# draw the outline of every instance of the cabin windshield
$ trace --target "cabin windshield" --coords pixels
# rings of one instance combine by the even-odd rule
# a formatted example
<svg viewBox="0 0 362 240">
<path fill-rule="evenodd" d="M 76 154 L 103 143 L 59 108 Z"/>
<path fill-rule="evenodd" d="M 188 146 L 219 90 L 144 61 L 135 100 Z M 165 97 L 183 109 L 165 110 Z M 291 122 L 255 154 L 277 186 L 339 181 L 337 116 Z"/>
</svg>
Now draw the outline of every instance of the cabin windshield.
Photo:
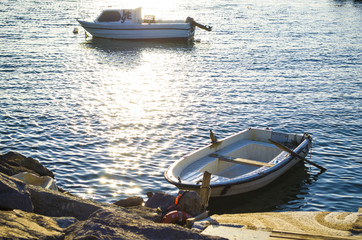
<svg viewBox="0 0 362 240">
<path fill-rule="evenodd" d="M 119 11 L 104 11 L 98 19 L 98 22 L 115 22 L 120 21 L 122 16 L 121 15 Z"/>
</svg>

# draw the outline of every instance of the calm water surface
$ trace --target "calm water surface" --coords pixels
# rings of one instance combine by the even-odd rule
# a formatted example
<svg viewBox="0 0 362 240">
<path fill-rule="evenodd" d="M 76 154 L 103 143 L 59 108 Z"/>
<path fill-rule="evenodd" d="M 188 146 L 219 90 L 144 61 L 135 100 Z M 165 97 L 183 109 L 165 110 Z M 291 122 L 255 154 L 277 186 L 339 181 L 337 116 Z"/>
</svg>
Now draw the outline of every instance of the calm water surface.
<svg viewBox="0 0 362 240">
<path fill-rule="evenodd" d="M 95 0 L 37 1 L 33 0 L 19 1 L 3 0 L 0 4 L 0 140 L 0 153 L 15 151 L 37 159 L 56 174 L 57 185 L 75 194 L 103 202 L 111 202 L 133 195 L 144 196 L 147 191 L 162 190 L 173 194 L 178 191 L 164 180 L 163 173 L 171 163 L 208 142 L 208 130 L 213 129 L 220 139 L 248 127 L 269 127 L 275 130 L 312 134 L 315 140 L 311 160 L 327 168 L 328 172 L 318 175 L 318 169 L 307 165 L 298 168 L 262 193 L 249 196 L 242 205 L 225 211 L 248 211 L 248 206 L 258 204 L 264 207 L 254 210 L 357 211 L 362 202 L 362 132 L 361 109 L 362 87 L 362 4 L 354 1 L 308 0 L 301 2 L 281 0 L 250 1 L 224 0 L 212 1 L 132 1 L 132 6 L 126 1 L 103 2 Z M 83 29 L 77 36 L 72 33 L 74 27 L 80 27 L 74 19 L 82 14 L 92 16 L 108 5 L 129 7 L 143 6 L 145 14 L 155 13 L 159 18 L 184 19 L 189 15 L 199 22 L 213 26 L 212 33 L 197 29 L 196 36 L 199 41 L 192 44 L 147 42 L 135 42 L 85 39 Z"/>
</svg>

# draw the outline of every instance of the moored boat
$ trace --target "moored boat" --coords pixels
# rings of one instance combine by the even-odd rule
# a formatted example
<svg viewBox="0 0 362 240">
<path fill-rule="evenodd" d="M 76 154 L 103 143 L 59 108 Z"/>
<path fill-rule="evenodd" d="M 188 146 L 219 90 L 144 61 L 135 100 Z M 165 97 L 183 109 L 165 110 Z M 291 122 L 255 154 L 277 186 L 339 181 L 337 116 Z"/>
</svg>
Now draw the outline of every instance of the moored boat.
<svg viewBox="0 0 362 240">
<path fill-rule="evenodd" d="M 263 187 L 269 184 L 285 173 L 304 158 L 307 154 L 312 145 L 312 139 L 310 135 L 306 134 L 294 134 L 272 131 L 268 129 L 249 128 L 219 141 L 211 134 L 212 143 L 193 152 L 183 157 L 171 165 L 166 171 L 164 175 L 166 180 L 180 189 L 187 190 L 199 191 L 201 186 L 204 172 L 211 172 L 211 179 L 210 183 L 211 193 L 211 197 L 230 196 L 253 191 Z M 284 146 L 284 150 L 280 149 L 280 145 Z"/>
<path fill-rule="evenodd" d="M 153 39 L 182 40 L 190 40 L 194 38 L 195 31 L 195 27 L 199 27 L 208 31 L 211 31 L 211 27 L 202 25 L 194 21 L 193 18 L 188 17 L 185 21 L 181 20 L 156 20 L 153 15 L 147 15 L 142 18 L 142 8 L 137 8 L 135 9 L 109 9 L 103 10 L 101 14 L 97 17 L 95 21 L 76 20 L 81 24 L 81 26 L 94 37 L 114 39 L 140 40 Z"/>
</svg>

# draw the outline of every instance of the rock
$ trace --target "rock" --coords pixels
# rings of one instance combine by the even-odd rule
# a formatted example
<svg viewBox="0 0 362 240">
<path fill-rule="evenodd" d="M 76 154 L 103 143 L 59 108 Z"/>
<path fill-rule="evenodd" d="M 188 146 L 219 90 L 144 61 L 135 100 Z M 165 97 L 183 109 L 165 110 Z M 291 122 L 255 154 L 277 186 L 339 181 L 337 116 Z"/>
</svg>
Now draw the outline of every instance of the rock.
<svg viewBox="0 0 362 240">
<path fill-rule="evenodd" d="M 190 214 L 193 216 L 199 215 L 202 211 L 202 200 L 198 193 L 191 191 L 185 191 L 179 201 L 177 206 L 176 209 Z M 175 203 L 176 197 L 167 194 L 163 192 L 157 192 L 152 196 L 151 196 L 145 204 L 145 206 L 152 208 L 160 208 L 163 212 L 166 210 Z"/>
<path fill-rule="evenodd" d="M 24 183 L 8 175 L 12 175 L 21 172 L 29 172 L 41 175 L 54 177 L 50 171 L 42 167 L 38 161 L 31 158 L 27 158 L 17 153 L 12 152 L 0 156 L 0 208 L 5 209 L 14 209 L 18 208 L 23 210 L 0 211 L 0 239 L 161 239 L 220 239 L 201 235 L 195 231 L 177 225 L 159 224 L 161 214 L 155 209 L 140 206 L 128 207 L 141 204 L 144 199 L 135 197 L 119 201 L 118 204 L 129 208 L 120 207 L 113 204 L 105 204 L 62 193 L 58 191 Z M 161 193 L 155 195 L 152 201 L 148 201 L 148 205 L 165 209 L 174 203 L 176 197 Z M 24 211 L 34 211 L 32 213 Z"/>
<path fill-rule="evenodd" d="M 171 195 L 169 195 L 163 192 L 157 192 L 147 200 L 145 204 L 146 207 L 155 208 L 159 208 L 163 211 L 175 203 L 176 197 Z"/>
<path fill-rule="evenodd" d="M 9 152 L 3 155 L 0 155 L 0 172 L 1 172 L 10 176 L 11 176 L 18 173 L 25 172 L 29 172 L 38 174 L 41 176 L 49 176 L 53 178 L 54 178 L 54 174 L 40 163 L 39 161 L 30 157 L 26 157 L 18 153 L 14 152 Z"/>
<path fill-rule="evenodd" d="M 19 209 L 29 212 L 33 212 L 33 204 L 32 204 L 29 191 L 26 188 L 24 183 L 18 180 L 8 176 L 0 172 L 0 209 L 6 210 Z"/>
<path fill-rule="evenodd" d="M 202 204 L 202 200 L 198 193 L 197 193 L 193 191 L 186 191 L 182 196 L 179 201 L 177 207 L 178 210 L 183 211 L 190 214 L 190 215 L 195 216 L 201 214 L 203 211 Z"/>
<path fill-rule="evenodd" d="M 3 239 L 60 239 L 63 235 L 63 228 L 59 227 L 56 221 L 51 218 L 39 215 L 32 213 L 25 212 L 20 210 L 15 210 L 11 211 L 0 211 L 0 238 Z"/>
<path fill-rule="evenodd" d="M 362 235 L 362 215 L 360 215 L 358 219 L 352 224 L 351 228 L 351 232 L 355 233 L 356 235 L 357 233 Z"/>
<path fill-rule="evenodd" d="M 27 185 L 26 187 L 30 193 L 31 200 L 33 203 L 35 213 L 47 216 L 54 217 L 73 217 L 79 220 L 84 220 L 88 218 L 92 213 L 101 208 L 108 205 L 85 199 L 79 197 L 61 193 L 57 191 L 42 188 L 38 186 L 31 185 Z"/>
<path fill-rule="evenodd" d="M 64 231 L 65 235 L 64 240 L 79 239 L 153 239 L 221 239 L 219 238 L 202 235 L 195 231 L 176 225 L 155 223 L 151 221 L 134 214 L 128 213 L 121 208 L 103 208 L 92 214 L 89 219 L 75 223 L 69 227 Z"/>
<path fill-rule="evenodd" d="M 114 203 L 115 205 L 123 207 L 127 207 L 138 206 L 142 205 L 143 201 L 143 198 L 141 197 L 135 196 L 131 196 L 133 197 L 129 197 L 126 199 L 122 199 Z"/>
<path fill-rule="evenodd" d="M 148 198 L 148 199 L 152 197 L 153 196 L 153 192 L 151 191 L 147 192 L 146 193 L 146 194 Z"/>
<path fill-rule="evenodd" d="M 162 213 L 158 209 L 145 207 L 146 206 L 133 206 L 135 207 L 130 207 L 124 210 L 126 210 L 130 213 L 135 214 L 144 218 L 152 221 L 158 223 L 160 223 L 162 218 Z"/>
<path fill-rule="evenodd" d="M 60 228 L 64 228 L 63 229 L 68 227 L 78 221 L 76 218 L 72 217 L 52 217 L 52 219 L 54 219 L 57 223 Z"/>
</svg>

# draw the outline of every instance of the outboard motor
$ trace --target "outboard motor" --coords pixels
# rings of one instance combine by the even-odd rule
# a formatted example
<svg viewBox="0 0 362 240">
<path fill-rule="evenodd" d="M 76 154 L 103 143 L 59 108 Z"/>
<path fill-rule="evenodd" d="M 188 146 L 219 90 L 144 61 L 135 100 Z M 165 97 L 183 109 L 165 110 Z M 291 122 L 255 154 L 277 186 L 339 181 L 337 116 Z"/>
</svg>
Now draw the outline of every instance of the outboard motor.
<svg viewBox="0 0 362 240">
<path fill-rule="evenodd" d="M 193 18 L 189 17 L 187 17 L 186 22 L 186 23 L 190 22 L 192 26 L 196 26 L 207 31 L 211 31 L 212 29 L 212 27 L 207 25 L 203 25 L 196 22 L 196 20 L 195 22 Z"/>
</svg>

